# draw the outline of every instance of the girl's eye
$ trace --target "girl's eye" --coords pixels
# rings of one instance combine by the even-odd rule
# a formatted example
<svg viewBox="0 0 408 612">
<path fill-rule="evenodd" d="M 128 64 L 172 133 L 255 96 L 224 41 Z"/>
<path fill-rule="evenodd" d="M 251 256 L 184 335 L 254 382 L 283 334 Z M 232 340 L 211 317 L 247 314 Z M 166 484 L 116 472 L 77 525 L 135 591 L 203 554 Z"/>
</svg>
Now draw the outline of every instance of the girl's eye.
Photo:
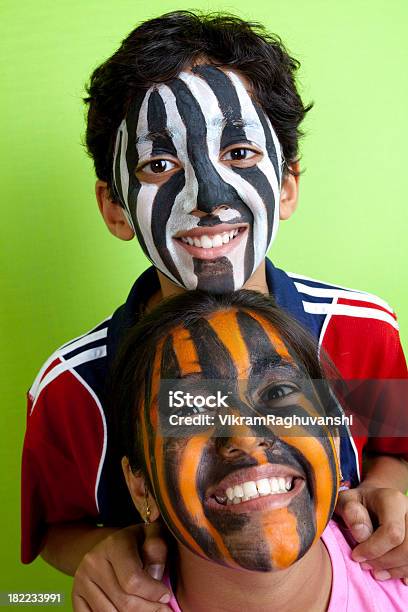
<svg viewBox="0 0 408 612">
<path fill-rule="evenodd" d="M 222 159 L 226 161 L 238 161 L 250 159 L 256 155 L 256 152 L 251 149 L 240 147 L 242 148 L 236 148 L 229 151 L 223 155 Z"/>
<path fill-rule="evenodd" d="M 294 392 L 298 391 L 298 388 L 292 385 L 280 384 L 282 385 L 275 385 L 270 387 L 263 392 L 261 397 L 262 401 L 266 403 L 272 401 L 284 398 Z"/>
<path fill-rule="evenodd" d="M 153 173 L 156 174 L 166 172 L 176 167 L 175 163 L 168 160 L 162 159 L 157 159 L 148 163 L 141 168 L 141 171 L 145 172 L 149 174 Z"/>
</svg>

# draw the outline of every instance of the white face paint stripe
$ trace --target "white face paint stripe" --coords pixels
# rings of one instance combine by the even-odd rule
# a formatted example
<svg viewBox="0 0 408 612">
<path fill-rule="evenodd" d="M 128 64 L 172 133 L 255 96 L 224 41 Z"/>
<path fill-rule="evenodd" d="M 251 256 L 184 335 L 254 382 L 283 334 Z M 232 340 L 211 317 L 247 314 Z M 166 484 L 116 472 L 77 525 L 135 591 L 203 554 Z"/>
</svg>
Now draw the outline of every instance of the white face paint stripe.
<svg viewBox="0 0 408 612">
<path fill-rule="evenodd" d="M 136 229 L 134 225 L 128 203 L 129 175 L 126 159 L 126 153 L 128 142 L 128 135 L 126 122 L 125 118 L 121 123 L 118 129 L 115 145 L 115 149 L 113 165 L 114 170 L 113 173 L 113 178 L 115 187 L 118 194 L 122 192 L 122 202 L 124 206 L 123 211 L 126 219 L 129 225 L 136 234 Z M 118 154 L 119 156 L 120 177 L 121 185 L 121 190 L 118 189 L 115 170 Z M 119 152 L 119 145 L 121 142 L 121 149 Z"/>
</svg>

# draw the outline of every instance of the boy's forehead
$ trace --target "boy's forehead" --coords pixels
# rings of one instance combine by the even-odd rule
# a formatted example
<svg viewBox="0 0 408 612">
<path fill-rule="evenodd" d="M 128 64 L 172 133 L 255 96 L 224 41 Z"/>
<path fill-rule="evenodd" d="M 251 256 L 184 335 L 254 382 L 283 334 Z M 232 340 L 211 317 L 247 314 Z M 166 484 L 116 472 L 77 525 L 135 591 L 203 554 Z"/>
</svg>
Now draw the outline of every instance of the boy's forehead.
<svg viewBox="0 0 408 612">
<path fill-rule="evenodd" d="M 176 78 L 167 83 L 155 84 L 148 89 L 144 97 L 144 104 L 148 101 L 152 93 L 157 91 L 165 102 L 166 112 L 166 127 L 160 130 L 151 131 L 145 122 L 138 122 L 136 132 L 136 144 L 148 143 L 163 135 L 173 138 L 184 136 L 184 130 L 180 128 L 180 123 L 178 115 L 178 103 L 183 97 L 183 93 L 172 88 L 172 84 L 178 80 L 184 82 L 189 89 L 202 105 L 205 101 L 206 129 L 208 135 L 219 133 L 226 127 L 239 130 L 247 129 L 254 133 L 264 134 L 263 126 L 253 105 L 253 100 L 249 83 L 242 75 L 235 71 L 224 70 L 217 66 L 216 70 L 225 73 L 226 80 L 210 84 L 199 74 L 194 73 L 191 69 L 182 71 Z M 219 98 L 230 95 L 232 87 L 237 93 L 234 101 L 230 100 L 228 112 L 223 114 L 220 109 Z M 193 111 L 190 117 L 186 116 L 186 121 L 192 123 L 197 120 Z M 205 75 L 205 69 L 215 69 L 212 65 L 199 65 Z M 245 104 L 239 103 L 243 96 L 247 99 Z M 139 115 L 142 111 L 143 103 L 139 110 Z M 240 107 L 234 108 L 234 103 Z M 158 107 L 157 112 L 163 112 Z M 239 110 L 239 118 L 236 116 Z"/>
</svg>

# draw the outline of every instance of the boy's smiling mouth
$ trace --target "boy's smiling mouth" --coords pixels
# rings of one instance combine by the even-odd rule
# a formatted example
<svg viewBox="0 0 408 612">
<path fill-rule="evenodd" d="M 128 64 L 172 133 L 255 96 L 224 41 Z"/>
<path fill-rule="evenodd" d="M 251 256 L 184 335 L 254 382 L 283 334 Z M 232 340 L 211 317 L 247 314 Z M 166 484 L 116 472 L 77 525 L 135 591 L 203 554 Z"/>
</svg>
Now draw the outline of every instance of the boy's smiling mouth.
<svg viewBox="0 0 408 612">
<path fill-rule="evenodd" d="M 291 466 L 279 464 L 271 464 L 239 470 L 230 474 L 215 486 L 210 486 L 205 495 L 205 503 L 209 505 L 212 510 L 230 511 L 235 513 L 268 510 L 287 506 L 303 489 L 306 484 L 305 475 Z"/>
<path fill-rule="evenodd" d="M 226 255 L 239 244 L 248 231 L 248 224 L 227 224 L 223 223 L 210 227 L 199 227 L 176 234 L 173 238 L 177 244 L 191 255 L 196 258 L 209 260 L 218 258 Z"/>
</svg>

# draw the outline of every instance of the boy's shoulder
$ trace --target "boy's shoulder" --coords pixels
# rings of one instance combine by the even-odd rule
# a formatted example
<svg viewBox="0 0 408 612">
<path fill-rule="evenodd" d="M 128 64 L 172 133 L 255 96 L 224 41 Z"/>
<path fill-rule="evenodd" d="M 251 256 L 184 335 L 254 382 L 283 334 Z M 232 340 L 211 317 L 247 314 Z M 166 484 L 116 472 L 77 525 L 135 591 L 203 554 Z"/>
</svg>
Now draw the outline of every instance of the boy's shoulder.
<svg viewBox="0 0 408 612">
<path fill-rule="evenodd" d="M 387 302 L 372 293 L 330 283 L 294 273 L 287 273 L 295 287 L 305 313 L 320 322 L 319 344 L 329 355 L 344 378 L 405 378 L 408 374 L 399 336 L 399 328 L 395 312 Z"/>
<path fill-rule="evenodd" d="M 398 331 L 398 325 L 396 315 L 392 307 L 383 299 L 372 293 L 320 280 L 291 272 L 287 272 L 293 283 L 302 301 L 303 308 L 306 313 L 320 315 L 328 315 L 335 318 L 359 319 L 361 324 L 373 321 L 380 321 L 389 325 Z"/>
<path fill-rule="evenodd" d="M 33 412 L 39 399 L 47 390 L 56 389 L 59 395 L 64 396 L 64 390 L 70 382 L 74 381 L 94 396 L 99 394 L 103 380 L 106 367 L 107 343 L 108 330 L 112 317 L 108 317 L 85 333 L 65 343 L 53 352 L 40 369 L 28 392 L 28 397 L 30 406 L 29 415 Z"/>
<path fill-rule="evenodd" d="M 392 307 L 384 300 L 376 295 L 366 291 L 359 290 L 336 284 L 297 274 L 291 272 L 287 272 L 298 292 L 302 297 L 304 307 L 306 312 L 324 314 L 341 314 L 345 316 L 349 315 L 362 318 L 377 318 L 389 323 L 398 330 L 398 325 L 396 321 L 396 316 Z"/>
</svg>

